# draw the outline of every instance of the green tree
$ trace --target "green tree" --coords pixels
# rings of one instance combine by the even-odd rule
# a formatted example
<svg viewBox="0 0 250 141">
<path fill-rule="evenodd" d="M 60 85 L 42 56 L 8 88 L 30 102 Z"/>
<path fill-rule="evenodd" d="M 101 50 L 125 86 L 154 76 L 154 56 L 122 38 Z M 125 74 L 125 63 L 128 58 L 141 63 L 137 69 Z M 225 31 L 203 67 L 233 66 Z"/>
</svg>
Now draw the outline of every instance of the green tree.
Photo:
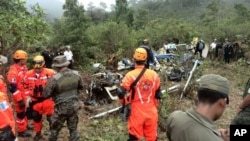
<svg viewBox="0 0 250 141">
<path fill-rule="evenodd" d="M 149 20 L 148 13 L 149 15 L 149 11 L 146 9 L 140 8 L 135 15 L 135 17 L 134 26 L 136 30 L 145 28 L 146 25 Z"/>
<path fill-rule="evenodd" d="M 91 19 L 90 19 L 93 23 L 98 24 L 98 23 L 106 21 L 108 18 L 108 14 L 105 10 L 105 5 L 106 7 L 105 3 L 100 3 L 103 5 L 100 5 L 104 8 L 98 8 L 94 6 L 92 2 L 88 4 L 88 7 L 86 13 Z"/>
<path fill-rule="evenodd" d="M 51 39 L 51 43 L 52 42 L 58 41 L 57 44 L 71 45 L 72 46 L 72 50 L 74 54 L 74 58 L 76 62 L 76 63 L 81 62 L 85 62 L 86 60 L 85 56 L 81 55 L 84 54 L 87 49 L 86 45 L 88 44 L 87 36 L 85 33 L 85 31 L 89 25 L 89 19 L 85 14 L 84 6 L 78 3 L 78 0 L 66 0 L 64 5 L 63 6 L 64 11 L 63 16 L 63 18 L 61 19 L 56 20 L 56 21 L 53 26 L 54 32 L 53 39 Z"/>
<path fill-rule="evenodd" d="M 212 3 L 209 4 L 206 9 L 203 20 L 203 24 L 205 25 L 209 25 L 214 27 L 218 27 L 218 22 L 219 6 L 219 0 L 213 0 Z"/>
<path fill-rule="evenodd" d="M 63 18 L 64 25 L 63 29 L 64 27 L 66 29 L 67 33 L 68 34 L 64 35 L 63 42 L 67 44 L 73 44 L 79 42 L 82 44 L 84 43 L 84 32 L 89 25 L 88 22 L 89 19 L 84 15 L 85 11 L 83 5 L 79 5 L 78 0 L 66 0 L 66 2 L 63 6 L 64 12 L 64 20 Z"/>
<path fill-rule="evenodd" d="M 3 54 L 9 50 L 13 51 L 19 48 L 25 49 L 35 43 L 43 40 L 47 40 L 47 38 L 46 34 L 50 32 L 50 28 L 49 25 L 42 19 L 46 16 L 45 15 L 43 11 L 39 5 L 35 5 L 31 7 L 31 11 L 29 13 L 25 7 L 25 2 L 21 0 L 1 0 L 0 3 L 0 42 L 1 42 L 0 46 Z"/>
<path fill-rule="evenodd" d="M 249 21 L 250 17 L 250 14 L 247 8 L 242 4 L 235 4 L 234 8 L 236 11 L 237 16 L 235 21 L 238 23 L 246 22 Z"/>
<path fill-rule="evenodd" d="M 89 36 L 88 36 L 90 41 L 92 42 L 92 46 L 94 46 L 100 49 L 101 49 L 104 54 L 116 53 L 120 51 L 121 50 L 127 51 L 132 48 L 137 46 L 136 44 L 137 40 L 136 42 L 135 32 L 128 27 L 125 23 L 119 23 L 119 24 L 115 22 L 104 22 L 106 23 L 98 24 L 97 26 L 91 25 L 86 32 Z M 100 54 L 100 52 L 95 52 L 98 54 Z"/>
<path fill-rule="evenodd" d="M 127 0 L 116 0 L 115 13 L 115 21 L 118 23 L 122 22 L 126 23 L 130 28 L 133 24 L 134 19 L 133 16 L 133 10 L 129 8 L 128 9 L 128 4 Z"/>
</svg>

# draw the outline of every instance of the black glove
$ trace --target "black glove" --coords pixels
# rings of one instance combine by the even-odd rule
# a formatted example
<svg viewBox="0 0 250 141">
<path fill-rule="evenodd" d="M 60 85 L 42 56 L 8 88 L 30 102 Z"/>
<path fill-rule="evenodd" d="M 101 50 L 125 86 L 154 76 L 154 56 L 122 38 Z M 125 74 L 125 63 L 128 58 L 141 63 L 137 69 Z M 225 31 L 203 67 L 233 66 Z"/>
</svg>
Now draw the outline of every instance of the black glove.
<svg viewBox="0 0 250 141">
<path fill-rule="evenodd" d="M 117 94 L 119 98 L 119 99 L 123 99 L 126 94 L 126 89 L 124 87 L 120 86 L 117 88 Z"/>
<path fill-rule="evenodd" d="M 3 141 L 1 140 L 6 141 L 14 141 L 15 137 L 10 127 L 11 126 L 8 126 L 0 130 L 2 131 L 0 134 L 0 140 Z"/>
<path fill-rule="evenodd" d="M 162 97 L 162 93 L 160 88 L 158 89 L 157 90 L 155 94 L 155 98 L 157 99 L 161 99 Z"/>
<path fill-rule="evenodd" d="M 12 83 L 8 85 L 8 88 L 11 93 L 13 93 L 17 91 L 17 84 Z"/>
<path fill-rule="evenodd" d="M 23 100 L 19 100 L 21 101 L 18 101 L 18 106 L 22 109 L 26 108 L 25 107 L 25 102 L 24 104 Z"/>
</svg>

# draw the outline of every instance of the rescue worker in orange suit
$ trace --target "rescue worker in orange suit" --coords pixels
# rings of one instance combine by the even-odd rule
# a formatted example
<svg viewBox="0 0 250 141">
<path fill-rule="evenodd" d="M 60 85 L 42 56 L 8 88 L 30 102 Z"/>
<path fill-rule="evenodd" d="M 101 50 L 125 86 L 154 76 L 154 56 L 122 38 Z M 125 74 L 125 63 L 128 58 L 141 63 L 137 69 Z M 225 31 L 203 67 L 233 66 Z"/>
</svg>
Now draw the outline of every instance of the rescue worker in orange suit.
<svg viewBox="0 0 250 141">
<path fill-rule="evenodd" d="M 0 58 L 0 92 L 3 92 L 6 96 L 6 97 L 8 101 L 7 90 L 7 86 L 5 82 L 4 83 L 4 78 L 2 74 L 3 64 L 1 57 Z"/>
<path fill-rule="evenodd" d="M 18 134 L 18 136 L 25 137 L 29 137 L 32 135 L 31 134 L 27 132 L 27 128 L 28 122 L 25 111 L 26 107 L 25 106 L 26 96 L 24 92 L 23 82 L 23 78 L 26 72 L 27 72 L 27 67 L 26 65 L 28 57 L 28 53 L 22 50 L 18 50 L 14 52 L 13 58 L 15 63 L 14 64 L 10 66 L 9 70 L 7 73 L 8 88 L 11 93 L 12 93 L 11 96 L 14 104 L 16 115 L 16 122 Z"/>
<path fill-rule="evenodd" d="M 2 93 L 7 94 L 7 87 L 5 81 L 4 83 L 4 78 L 0 73 L 0 92 L 4 92 Z M 0 67 L 1 67 L 1 66 L 0 65 Z M 7 95 L 6 94 L 6 96 L 7 96 Z"/>
<path fill-rule="evenodd" d="M 157 113 L 158 100 L 161 99 L 160 80 L 159 75 L 154 71 L 147 68 L 145 72 L 134 87 L 135 91 L 133 99 L 131 98 L 132 92 L 130 88 L 131 85 L 135 80 L 143 69 L 144 69 L 147 58 L 147 53 L 145 49 L 140 47 L 135 50 L 133 57 L 135 62 L 135 69 L 131 71 L 126 74 L 117 90 L 117 92 L 120 102 L 125 98 L 130 99 L 131 105 L 131 112 L 128 118 L 128 127 L 129 137 L 128 141 L 133 141 L 140 140 L 144 137 L 148 141 L 157 141 L 158 111 Z M 131 93 L 128 95 L 126 95 L 128 90 Z"/>
<path fill-rule="evenodd" d="M 33 119 L 33 123 L 35 132 L 36 134 L 33 140 L 37 140 L 42 139 L 41 131 L 42 129 L 42 118 L 43 114 L 50 116 L 53 114 L 54 110 L 54 102 L 50 99 L 46 99 L 42 97 L 42 92 L 44 87 L 52 76 L 54 76 L 55 72 L 54 70 L 46 68 L 44 68 L 45 64 L 44 57 L 39 55 L 33 58 L 33 69 L 28 71 L 25 76 L 24 78 L 24 82 L 25 92 L 29 96 L 26 101 L 28 106 L 27 111 L 27 115 L 29 119 Z"/>
<path fill-rule="evenodd" d="M 6 98 L 6 93 L 0 92 L 0 124 L 0 141 L 14 141 L 16 140 L 15 123 L 13 112 L 11 105 Z"/>
</svg>

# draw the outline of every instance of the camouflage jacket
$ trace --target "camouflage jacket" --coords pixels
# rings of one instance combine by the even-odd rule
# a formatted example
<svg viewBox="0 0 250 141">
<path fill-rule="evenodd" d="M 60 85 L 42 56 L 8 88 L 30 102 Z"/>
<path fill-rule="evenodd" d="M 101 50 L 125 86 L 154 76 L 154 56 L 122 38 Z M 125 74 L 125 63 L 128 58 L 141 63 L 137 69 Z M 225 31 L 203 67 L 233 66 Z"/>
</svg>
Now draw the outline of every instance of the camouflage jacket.
<svg viewBox="0 0 250 141">
<path fill-rule="evenodd" d="M 77 71 L 67 69 L 59 72 L 49 80 L 44 89 L 42 94 L 44 98 L 52 97 L 52 98 L 55 102 L 56 105 L 69 99 L 74 99 L 74 98 L 78 99 L 79 97 L 79 90 L 83 90 L 83 81 L 81 77 L 78 73 Z"/>
</svg>

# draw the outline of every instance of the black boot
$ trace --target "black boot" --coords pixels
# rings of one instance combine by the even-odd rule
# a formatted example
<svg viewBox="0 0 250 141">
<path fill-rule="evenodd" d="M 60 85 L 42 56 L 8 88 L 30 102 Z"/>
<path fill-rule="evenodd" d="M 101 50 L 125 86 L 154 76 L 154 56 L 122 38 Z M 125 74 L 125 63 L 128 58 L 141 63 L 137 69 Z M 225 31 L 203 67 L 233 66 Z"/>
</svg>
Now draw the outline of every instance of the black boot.
<svg viewBox="0 0 250 141">
<path fill-rule="evenodd" d="M 129 139 L 126 141 L 137 141 L 138 139 L 138 138 L 131 134 L 129 134 Z"/>
<path fill-rule="evenodd" d="M 18 132 L 18 136 L 21 137 L 31 137 L 31 134 L 26 131 L 22 132 Z"/>
<path fill-rule="evenodd" d="M 36 134 L 33 139 L 35 141 L 39 141 L 37 140 L 43 139 L 43 135 L 42 137 L 41 132 L 40 132 L 36 133 Z"/>
<path fill-rule="evenodd" d="M 30 125 L 28 124 L 26 128 L 29 130 L 33 130 L 34 128 L 34 127 L 31 123 Z"/>
</svg>

